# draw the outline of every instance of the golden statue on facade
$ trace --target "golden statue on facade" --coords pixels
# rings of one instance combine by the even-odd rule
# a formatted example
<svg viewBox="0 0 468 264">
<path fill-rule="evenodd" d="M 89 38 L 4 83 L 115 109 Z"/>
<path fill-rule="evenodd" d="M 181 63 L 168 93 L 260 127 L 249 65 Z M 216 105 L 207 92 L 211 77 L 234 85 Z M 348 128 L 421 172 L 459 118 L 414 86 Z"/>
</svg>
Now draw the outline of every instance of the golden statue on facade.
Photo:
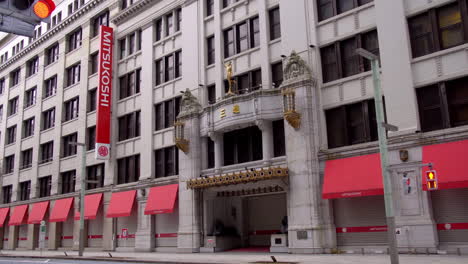
<svg viewBox="0 0 468 264">
<path fill-rule="evenodd" d="M 229 88 L 227 94 L 226 92 L 226 97 L 229 97 L 235 95 L 232 91 L 232 86 L 235 82 L 232 77 L 233 72 L 232 68 L 232 64 L 231 61 L 224 65 L 224 66 L 226 70 L 227 76 L 228 86 Z"/>
</svg>

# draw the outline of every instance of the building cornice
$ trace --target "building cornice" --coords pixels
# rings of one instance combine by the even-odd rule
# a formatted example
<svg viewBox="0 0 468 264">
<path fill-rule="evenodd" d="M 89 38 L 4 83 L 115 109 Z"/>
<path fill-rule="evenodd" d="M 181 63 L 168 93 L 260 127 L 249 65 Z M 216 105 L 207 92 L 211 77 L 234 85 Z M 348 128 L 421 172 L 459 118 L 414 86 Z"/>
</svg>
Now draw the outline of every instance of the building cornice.
<svg viewBox="0 0 468 264">
<path fill-rule="evenodd" d="M 119 25 L 126 21 L 135 15 L 141 13 L 146 10 L 153 5 L 160 1 L 161 0 L 140 0 L 124 10 L 120 12 L 111 19 L 111 20 L 114 24 Z"/>
<path fill-rule="evenodd" d="M 80 18 L 102 2 L 106 2 L 103 0 L 91 0 L 85 5 L 70 16 L 69 16 L 44 34 L 33 42 L 27 46 L 17 54 L 1 65 L 0 66 L 0 71 L 2 71 L 27 54 L 34 49 L 38 47 L 46 41 L 51 39 L 54 36 L 60 33 L 76 20 Z"/>
</svg>

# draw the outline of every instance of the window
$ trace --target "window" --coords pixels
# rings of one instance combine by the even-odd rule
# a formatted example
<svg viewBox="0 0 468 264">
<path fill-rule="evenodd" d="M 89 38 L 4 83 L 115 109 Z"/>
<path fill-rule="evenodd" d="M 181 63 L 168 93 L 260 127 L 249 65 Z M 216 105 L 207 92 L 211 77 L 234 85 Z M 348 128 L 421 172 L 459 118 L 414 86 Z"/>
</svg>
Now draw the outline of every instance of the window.
<svg viewBox="0 0 468 264">
<path fill-rule="evenodd" d="M 126 56 L 126 38 L 119 40 L 119 58 L 122 59 Z"/>
<path fill-rule="evenodd" d="M 5 174 L 13 173 L 14 169 L 14 155 L 11 155 L 6 157 L 5 158 L 4 164 L 5 168 Z"/>
<path fill-rule="evenodd" d="M 25 181 L 19 183 L 19 200 L 22 201 L 28 200 L 30 199 L 30 195 L 31 181 Z"/>
<path fill-rule="evenodd" d="M 43 27 L 39 26 L 34 30 L 34 35 L 32 39 L 33 40 L 37 39 L 38 38 L 42 35 L 42 28 Z M 31 40 L 30 43 L 32 42 Z"/>
<path fill-rule="evenodd" d="M 12 190 L 12 185 L 6 185 L 8 186 L 3 186 L 2 190 L 3 192 L 3 203 L 6 204 L 11 202 Z"/>
<path fill-rule="evenodd" d="M 180 8 L 178 8 L 163 16 L 157 20 L 156 21 L 156 41 L 158 41 L 165 37 L 169 36 L 181 30 L 181 21 L 182 17 Z M 165 25 L 163 31 L 163 24 Z"/>
<path fill-rule="evenodd" d="M 79 29 L 69 34 L 67 38 L 68 50 L 68 52 L 72 51 L 80 47 L 81 47 L 82 41 L 82 30 L 80 27 Z"/>
<path fill-rule="evenodd" d="M 14 98 L 9 100 L 8 107 L 8 116 L 10 116 L 16 114 L 18 110 L 18 96 Z"/>
<path fill-rule="evenodd" d="M 320 21 L 330 18 L 337 15 L 368 3 L 372 2 L 374 0 L 317 0 L 317 4 L 319 20 Z"/>
<path fill-rule="evenodd" d="M 224 165 L 230 165 L 253 161 L 257 160 L 261 160 L 263 156 L 262 151 L 262 134 L 260 130 L 255 126 L 245 128 L 225 133 L 223 137 L 224 151 Z"/>
<path fill-rule="evenodd" d="M 166 148 L 162 149 L 159 149 L 155 151 L 155 158 L 156 178 L 164 177 L 168 176 L 177 175 L 178 173 L 178 149 L 174 146 Z"/>
<path fill-rule="evenodd" d="M 34 58 L 28 61 L 27 64 L 27 77 L 31 76 L 37 73 L 39 69 L 39 59 L 38 57 L 34 57 Z"/>
<path fill-rule="evenodd" d="M 408 19 L 409 32 L 411 41 L 412 51 L 413 58 L 419 57 L 425 55 L 441 50 L 453 47 L 467 42 L 467 37 L 463 27 L 464 24 L 468 24 L 468 14 L 466 10 L 466 1 L 459 0 L 454 3 L 437 8 L 431 9 L 428 11 Z"/>
<path fill-rule="evenodd" d="M 0 123 L 3 119 L 3 105 L 0 105 Z"/>
<path fill-rule="evenodd" d="M 121 9 L 125 9 L 130 6 L 132 5 L 135 0 L 121 0 L 120 3 L 120 5 Z"/>
<path fill-rule="evenodd" d="M 25 103 L 24 107 L 26 108 L 31 106 L 34 105 L 35 105 L 36 101 L 37 89 L 38 88 L 34 87 L 29 89 L 25 92 Z"/>
<path fill-rule="evenodd" d="M 59 56 L 59 44 L 57 43 L 46 49 L 46 64 L 48 65 L 58 60 Z"/>
<path fill-rule="evenodd" d="M 77 133 L 73 133 L 62 137 L 62 157 L 66 157 L 74 155 L 76 155 L 77 151 L 77 146 L 75 145 L 69 144 L 72 142 L 77 142 Z"/>
<path fill-rule="evenodd" d="M 7 135 L 6 144 L 11 144 L 15 143 L 16 139 L 16 133 L 17 127 L 18 126 L 14 125 L 8 128 L 7 129 Z"/>
<path fill-rule="evenodd" d="M 156 131 L 159 130 L 166 128 L 172 127 L 180 110 L 180 105 L 181 97 L 177 97 L 170 100 L 165 101 L 156 105 L 155 107 L 156 127 Z"/>
<path fill-rule="evenodd" d="M 71 86 L 72 85 L 80 82 L 80 72 L 81 68 L 80 64 L 76 64 L 72 66 L 71 66 L 66 69 L 67 77 L 67 86 Z"/>
<path fill-rule="evenodd" d="M 96 110 L 97 104 L 97 88 L 95 88 L 93 89 L 88 91 L 88 97 L 87 112 L 91 112 Z"/>
<path fill-rule="evenodd" d="M 49 141 L 40 145 L 40 164 L 49 162 L 53 160 L 53 141 Z"/>
<path fill-rule="evenodd" d="M 224 41 L 224 57 L 227 58 L 244 51 L 259 45 L 259 39 L 260 41 L 259 33 L 259 18 L 255 17 L 240 23 L 234 26 L 223 31 Z"/>
<path fill-rule="evenodd" d="M 277 8 L 271 9 L 269 12 L 270 36 L 270 40 L 273 40 L 281 37 L 280 17 L 280 11 L 278 6 Z"/>
<path fill-rule="evenodd" d="M 137 155 L 131 156 L 123 158 L 117 160 L 118 171 L 118 175 L 117 184 L 122 184 L 134 182 L 138 181 L 140 174 L 140 156 L 139 154 Z"/>
<path fill-rule="evenodd" d="M 0 94 L 3 94 L 5 90 L 5 80 L 6 79 L 2 78 L 0 80 Z"/>
<path fill-rule="evenodd" d="M 206 16 L 210 16 L 214 14 L 214 0 L 206 0 Z"/>
<path fill-rule="evenodd" d="M 100 27 L 101 25 L 108 26 L 109 24 L 109 12 L 107 9 L 106 11 L 102 13 L 93 19 L 92 23 L 91 36 L 94 37 L 98 35 L 99 33 Z"/>
<path fill-rule="evenodd" d="M 214 141 L 210 138 L 208 136 L 207 141 L 207 168 L 214 168 L 215 166 L 215 146 Z"/>
<path fill-rule="evenodd" d="M 86 140 L 87 150 L 91 150 L 95 149 L 96 135 L 96 126 L 92 126 L 94 127 L 88 127 L 87 129 Z"/>
<path fill-rule="evenodd" d="M 39 191 L 39 198 L 47 197 L 51 195 L 51 188 L 52 176 L 46 176 L 38 179 Z"/>
<path fill-rule="evenodd" d="M 216 103 L 216 87 L 213 83 L 213 85 L 207 86 L 207 94 L 208 104 L 212 104 Z"/>
<path fill-rule="evenodd" d="M 274 151 L 274 157 L 285 156 L 286 154 L 285 138 L 284 127 L 284 122 L 281 118 L 281 120 L 277 120 L 272 122 L 273 133 Z"/>
<path fill-rule="evenodd" d="M 156 61 L 156 85 L 162 84 L 162 83 L 170 81 L 181 76 L 181 52 L 180 50 L 176 52 L 168 55 Z"/>
<path fill-rule="evenodd" d="M 225 8 L 232 4 L 235 4 L 233 3 L 237 2 L 241 0 L 223 0 L 222 3 L 222 8 Z"/>
<path fill-rule="evenodd" d="M 54 107 L 47 110 L 42 113 L 42 130 L 45 130 L 54 127 L 55 123 L 55 107 Z"/>
<path fill-rule="evenodd" d="M 33 149 L 31 148 L 26 150 L 25 150 L 21 152 L 21 164 L 20 169 L 23 169 L 32 167 L 32 159 Z"/>
<path fill-rule="evenodd" d="M 92 183 L 87 183 L 87 185 L 86 189 L 88 190 L 93 189 L 100 188 L 104 186 L 104 163 L 96 165 L 87 167 L 87 175 L 86 173 L 87 180 L 92 181 L 97 181 Z"/>
<path fill-rule="evenodd" d="M 280 87 L 283 81 L 283 68 L 282 61 L 280 61 L 271 65 L 272 77 L 273 87 L 277 88 Z"/>
<path fill-rule="evenodd" d="M 211 36 L 207 38 L 207 64 L 210 65 L 214 64 L 215 62 L 215 47 L 214 36 Z"/>
<path fill-rule="evenodd" d="M 54 76 L 50 78 L 45 81 L 44 94 L 44 99 L 56 94 L 57 86 L 57 75 L 54 75 Z"/>
<path fill-rule="evenodd" d="M 98 72 L 98 66 L 99 52 L 96 52 L 90 55 L 90 65 L 89 69 L 90 69 L 89 75 L 92 75 Z"/>
<path fill-rule="evenodd" d="M 73 119 L 78 118 L 79 110 L 79 97 L 75 97 L 75 98 L 69 100 L 64 103 L 64 121 L 68 121 Z"/>
<path fill-rule="evenodd" d="M 8 51 L 5 52 L 5 53 L 0 56 L 0 64 L 2 64 L 8 60 Z"/>
<path fill-rule="evenodd" d="M 10 73 L 10 88 L 15 86 L 19 84 L 20 78 L 20 68 L 16 69 Z"/>
<path fill-rule="evenodd" d="M 453 127 L 468 125 L 468 77 L 458 79 L 444 82 L 417 89 L 417 93 L 421 128 L 423 132 Z"/>
<path fill-rule="evenodd" d="M 252 71 L 239 75 L 233 77 L 235 84 L 232 88 L 233 92 L 239 94 L 245 94 L 257 90 L 261 87 L 262 83 L 261 76 L 261 69 L 257 69 Z M 229 85 L 226 79 L 224 83 L 225 85 L 225 92 L 227 92 L 229 88 Z"/>
<path fill-rule="evenodd" d="M 131 113 L 118 118 L 119 132 L 119 141 L 125 140 L 140 136 L 140 111 L 136 111 L 136 112 Z"/>
<path fill-rule="evenodd" d="M 137 70 L 131 72 L 120 77 L 119 80 L 119 99 L 122 99 L 130 96 L 136 94 L 140 93 L 141 75 L 141 69 L 137 69 Z"/>
<path fill-rule="evenodd" d="M 128 45 L 129 43 L 128 51 L 128 55 L 132 55 L 135 51 L 136 32 L 133 33 L 128 36 Z"/>
<path fill-rule="evenodd" d="M 377 31 L 374 30 L 369 32 L 357 35 L 355 37 L 337 42 L 321 49 L 323 80 L 324 82 L 328 82 L 360 73 L 365 71 L 370 70 L 370 64 L 356 54 L 356 49 L 362 47 L 371 51 L 378 56 L 379 52 Z"/>
<path fill-rule="evenodd" d="M 35 121 L 35 117 L 33 117 L 28 119 L 24 121 L 23 122 L 23 138 L 26 138 L 31 136 L 34 135 L 34 129 Z"/>
<path fill-rule="evenodd" d="M 69 171 L 61 173 L 61 194 L 63 194 L 70 193 L 75 191 L 76 171 L 74 170 L 70 170 L 72 171 Z"/>
<path fill-rule="evenodd" d="M 362 102 L 346 105 L 331 109 L 325 111 L 327 125 L 328 147 L 332 148 L 368 142 L 374 141 L 378 139 L 377 134 L 377 130 L 374 101 L 372 100 L 368 100 Z"/>
</svg>

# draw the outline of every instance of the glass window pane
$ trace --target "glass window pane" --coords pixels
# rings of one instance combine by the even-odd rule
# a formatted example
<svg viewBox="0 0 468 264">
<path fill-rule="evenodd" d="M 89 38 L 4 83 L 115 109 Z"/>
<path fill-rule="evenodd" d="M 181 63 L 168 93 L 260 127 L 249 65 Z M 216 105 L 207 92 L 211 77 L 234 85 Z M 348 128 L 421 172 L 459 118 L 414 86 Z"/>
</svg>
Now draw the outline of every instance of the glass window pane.
<svg viewBox="0 0 468 264">
<path fill-rule="evenodd" d="M 448 6 L 438 9 L 438 24 L 440 31 L 440 36 L 441 44 L 442 48 L 447 48 L 455 46 L 461 44 L 463 41 L 463 33 L 461 21 L 461 14 L 457 4 L 452 5 Z"/>
</svg>

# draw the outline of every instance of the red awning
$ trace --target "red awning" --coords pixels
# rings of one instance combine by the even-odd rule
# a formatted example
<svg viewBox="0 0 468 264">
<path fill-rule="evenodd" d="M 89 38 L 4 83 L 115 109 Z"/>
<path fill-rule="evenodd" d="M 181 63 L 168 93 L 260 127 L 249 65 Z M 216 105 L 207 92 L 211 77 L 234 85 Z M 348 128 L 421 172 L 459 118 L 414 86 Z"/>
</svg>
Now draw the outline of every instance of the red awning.
<svg viewBox="0 0 468 264">
<path fill-rule="evenodd" d="M 9 212 L 9 207 L 5 208 L 0 208 L 0 227 L 3 227 L 4 224 Z"/>
<path fill-rule="evenodd" d="M 383 195 L 383 188 L 381 167 L 380 160 L 380 154 L 373 154 L 347 158 L 326 161 L 325 168 L 325 172 L 322 197 L 325 199 L 355 197 L 377 195 Z"/>
<path fill-rule="evenodd" d="M 44 201 L 46 202 L 42 202 L 33 204 L 31 211 L 28 218 L 28 224 L 38 224 L 43 220 L 49 206 L 49 201 Z"/>
<path fill-rule="evenodd" d="M 96 194 L 86 195 L 85 198 L 85 213 L 84 211 L 85 216 L 85 220 L 92 220 L 96 218 L 103 194 L 102 193 L 98 193 Z M 76 211 L 75 214 L 75 220 L 79 220 L 80 218 L 80 212 Z"/>
<path fill-rule="evenodd" d="M 67 198 L 55 201 L 55 203 L 50 216 L 49 221 L 50 222 L 62 222 L 67 220 L 69 212 L 72 206 L 74 199 L 72 196 L 71 198 Z"/>
<path fill-rule="evenodd" d="M 126 217 L 131 215 L 131 213 L 135 198 L 136 194 L 136 190 L 131 190 L 129 191 L 114 193 L 113 192 L 111 198 L 106 217 Z"/>
<path fill-rule="evenodd" d="M 153 187 L 150 190 L 144 214 L 148 215 L 153 214 L 157 214 L 172 213 L 174 208 L 177 196 L 178 190 L 178 184 L 174 184 L 170 185 Z"/>
<path fill-rule="evenodd" d="M 29 205 L 22 205 L 14 207 L 11 217 L 10 216 L 9 226 L 14 226 L 24 224 L 24 221 L 27 214 L 28 206 Z"/>
<path fill-rule="evenodd" d="M 433 169 L 436 170 L 436 174 L 438 182 L 438 188 L 441 189 L 464 188 L 468 188 L 468 173 L 465 166 L 468 160 L 468 140 L 460 141 L 424 146 L 423 147 L 422 159 L 424 164 L 429 163 L 433 163 Z M 426 180 L 423 173 L 423 189 L 427 191 Z"/>
</svg>

